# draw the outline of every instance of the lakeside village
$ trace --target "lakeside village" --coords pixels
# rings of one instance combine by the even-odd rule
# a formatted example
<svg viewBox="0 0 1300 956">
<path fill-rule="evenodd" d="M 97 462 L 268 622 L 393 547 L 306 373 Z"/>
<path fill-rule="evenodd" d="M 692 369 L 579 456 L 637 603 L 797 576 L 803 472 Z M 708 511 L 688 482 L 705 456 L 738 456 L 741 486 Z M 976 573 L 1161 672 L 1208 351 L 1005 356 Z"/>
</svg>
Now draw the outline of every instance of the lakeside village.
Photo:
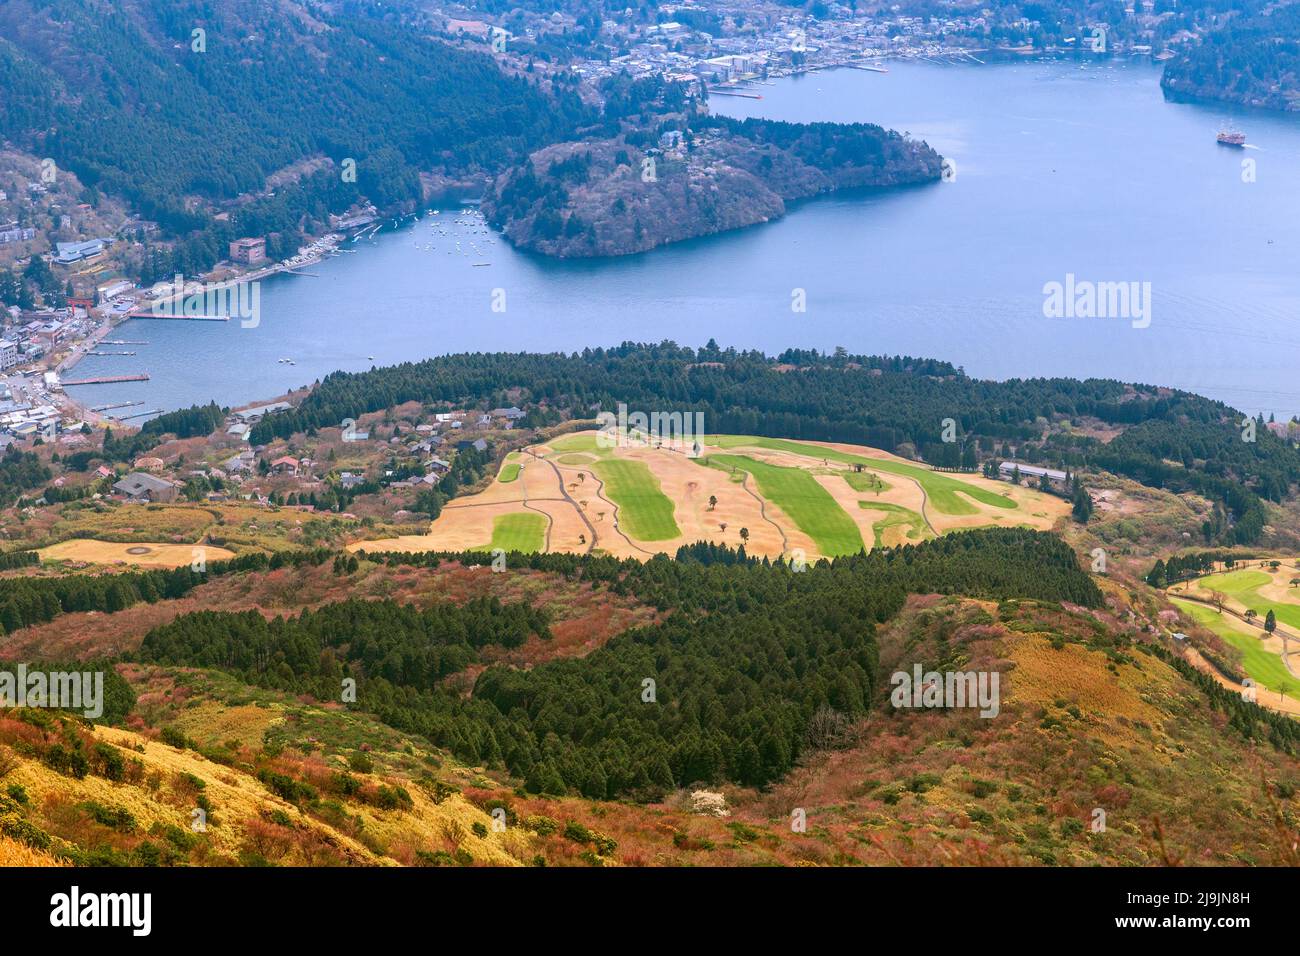
<svg viewBox="0 0 1300 956">
<path fill-rule="evenodd" d="M 1060 57 L 1083 53 L 1148 56 L 1161 61 L 1173 57 L 1178 47 L 1196 39 L 1196 33 L 1181 26 L 1172 8 L 1156 10 L 1163 5 L 1129 0 L 1117 22 L 1092 24 L 1079 36 L 1059 35 L 1055 26 L 1027 17 L 973 7 L 961 14 L 913 15 L 905 4 L 868 11 L 842 3 L 818 3 L 812 15 L 779 3 L 720 1 L 659 5 L 656 22 L 645 22 L 630 8 L 599 23 L 599 52 L 564 42 L 588 26 L 567 12 L 539 13 L 517 9 L 498 18 L 482 17 L 470 6 L 449 3 L 431 15 L 442 18 L 443 35 L 468 44 L 487 44 L 509 56 L 513 45 L 532 71 L 534 53 L 558 46 L 573 56 L 572 71 L 591 82 L 626 72 L 635 78 L 656 74 L 711 93 L 761 98 L 761 85 L 776 78 L 838 67 L 852 67 L 885 73 L 887 59 L 981 63 L 989 59 L 1036 56 Z"/>
</svg>

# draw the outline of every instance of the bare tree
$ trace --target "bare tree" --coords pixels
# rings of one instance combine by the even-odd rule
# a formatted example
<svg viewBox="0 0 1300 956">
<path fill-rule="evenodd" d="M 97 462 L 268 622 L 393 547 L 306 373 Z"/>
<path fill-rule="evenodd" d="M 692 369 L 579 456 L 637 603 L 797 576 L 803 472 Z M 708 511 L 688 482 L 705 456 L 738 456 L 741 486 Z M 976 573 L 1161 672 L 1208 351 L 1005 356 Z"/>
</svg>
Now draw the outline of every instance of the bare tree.
<svg viewBox="0 0 1300 956">
<path fill-rule="evenodd" d="M 20 762 L 18 757 L 14 751 L 8 747 L 4 746 L 0 746 L 0 780 L 16 769 Z"/>
<path fill-rule="evenodd" d="M 852 745 L 860 736 L 859 730 L 848 716 L 827 705 L 822 705 L 814 714 L 809 723 L 807 732 L 808 744 L 814 750 L 825 750 L 841 748 Z"/>
</svg>

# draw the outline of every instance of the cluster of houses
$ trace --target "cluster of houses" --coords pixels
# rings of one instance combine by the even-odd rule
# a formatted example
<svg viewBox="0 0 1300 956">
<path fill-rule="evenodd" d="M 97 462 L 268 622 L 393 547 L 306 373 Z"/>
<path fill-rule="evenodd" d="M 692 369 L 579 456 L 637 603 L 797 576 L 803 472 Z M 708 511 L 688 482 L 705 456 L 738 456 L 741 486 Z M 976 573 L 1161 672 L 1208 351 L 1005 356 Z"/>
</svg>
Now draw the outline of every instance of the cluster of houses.
<svg viewBox="0 0 1300 956">
<path fill-rule="evenodd" d="M 156 457 L 136 459 L 131 472 L 112 483 L 112 496 L 129 503 L 152 503 L 176 501 L 188 477 L 220 477 L 224 486 L 232 482 L 246 488 L 258 477 L 292 479 L 293 490 L 302 493 L 323 489 L 327 469 L 314 459 L 283 454 L 273 459 L 266 458 L 267 447 L 242 447 L 237 450 L 211 470 L 193 469 L 180 481 L 164 475 L 165 463 Z M 378 480 L 389 488 L 433 487 L 451 469 L 451 452 L 473 448 L 484 452 L 488 447 L 486 439 L 463 434 L 483 428 L 505 429 L 513 427 L 526 413 L 513 406 L 480 413 L 461 411 L 436 414 L 434 423 L 420 423 L 409 434 L 392 436 L 385 442 L 404 454 L 420 458 L 421 474 L 390 481 L 391 469 Z M 286 402 L 273 402 L 231 412 L 224 433 L 227 439 L 245 443 L 252 426 L 265 415 L 292 407 Z M 343 470 L 337 477 L 338 486 L 349 491 L 367 480 L 365 473 Z M 267 501 L 258 486 L 237 496 L 250 500 Z M 370 441 L 368 433 L 352 432 L 347 441 Z M 208 492 L 208 500 L 225 500 L 230 497 L 226 492 Z M 99 477 L 113 477 L 114 472 L 101 467 Z"/>
<path fill-rule="evenodd" d="M 39 438 L 47 442 L 54 442 L 64 431 L 70 435 L 78 433 L 83 423 L 66 421 L 63 411 L 52 405 L 44 403 L 36 404 L 16 401 L 11 392 L 6 387 L 0 394 L 0 449 L 16 441 Z"/>
<path fill-rule="evenodd" d="M 1086 47 L 1091 36 L 1060 37 L 1056 46 L 1034 50 L 1031 40 L 1042 32 L 1042 22 L 979 7 L 933 15 L 911 15 L 887 6 L 866 17 L 856 5 L 829 0 L 815 18 L 778 3 L 746 5 L 742 16 L 724 8 L 707 9 L 692 3 L 658 5 L 664 22 L 646 23 L 627 13 L 607 16 L 601 24 L 603 46 L 619 51 L 614 57 L 584 60 L 577 72 L 597 79 L 626 71 L 635 76 L 661 74 L 671 80 L 722 85 L 783 75 L 809 67 L 868 63 L 876 57 L 963 57 L 992 48 L 1010 53 L 1065 52 Z M 1137 17 L 1136 39 L 1109 38 L 1108 50 L 1113 53 L 1151 54 L 1157 41 L 1174 46 L 1195 38 L 1184 29 L 1158 41 L 1168 11 L 1136 13 L 1130 5 L 1128 15 Z M 454 36 L 475 36 L 487 42 L 504 35 L 508 46 L 515 36 L 501 27 L 484 21 L 449 18 L 443 28 Z M 544 34 L 575 28 L 571 16 L 557 13 L 525 16 L 524 37 L 534 42 Z"/>
<path fill-rule="evenodd" d="M 35 228 L 22 226 L 15 220 L 0 224 L 0 245 L 34 240 L 36 236 Z"/>
<path fill-rule="evenodd" d="M 23 310 L 14 305 L 3 311 L 8 321 L 0 351 L 0 371 L 7 371 L 18 365 L 33 362 L 53 351 L 57 345 L 65 340 L 88 334 L 93 324 L 82 305 L 70 305 L 60 309 Z"/>
</svg>

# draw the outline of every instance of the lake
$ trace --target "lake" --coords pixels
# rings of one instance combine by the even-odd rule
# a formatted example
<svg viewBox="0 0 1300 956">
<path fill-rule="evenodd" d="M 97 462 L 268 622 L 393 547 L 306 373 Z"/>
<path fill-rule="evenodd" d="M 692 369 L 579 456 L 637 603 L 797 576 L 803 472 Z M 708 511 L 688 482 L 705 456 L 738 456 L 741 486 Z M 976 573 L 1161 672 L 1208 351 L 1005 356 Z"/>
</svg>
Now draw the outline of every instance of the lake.
<svg viewBox="0 0 1300 956">
<path fill-rule="evenodd" d="M 954 163 L 953 181 L 893 192 L 840 194 L 797 204 L 783 220 L 617 260 L 557 262 L 512 250 L 501 237 L 453 209 L 345 247 L 354 251 L 310 267 L 313 277 L 278 277 L 263 284 L 260 324 L 133 321 L 111 337 L 148 340 L 135 357 L 86 358 L 76 376 L 149 371 L 151 382 L 73 388 L 89 404 L 134 400 L 169 409 L 209 400 L 235 405 L 273 396 L 339 369 L 357 370 L 457 351 L 568 351 L 631 340 L 718 344 L 776 352 L 791 346 L 945 358 L 979 377 L 1098 376 L 1181 387 L 1279 418 L 1300 414 L 1296 359 L 1300 352 L 1300 118 L 1164 100 L 1157 65 L 1135 61 L 1031 62 L 981 66 L 891 62 L 887 74 L 845 69 L 772 81 L 759 100 L 714 96 L 713 109 L 736 117 L 875 122 L 923 138 Z M 1149 324 L 1140 328 L 1127 318 L 1044 317 L 1044 284 L 1082 281 L 1150 284 Z M 1251 145 L 1243 150 L 1216 145 L 1215 134 L 1226 120 L 1243 127 Z M 806 313 L 791 311 L 796 288 L 806 295 Z M 505 312 L 492 311 L 494 290 L 504 290 Z"/>
</svg>

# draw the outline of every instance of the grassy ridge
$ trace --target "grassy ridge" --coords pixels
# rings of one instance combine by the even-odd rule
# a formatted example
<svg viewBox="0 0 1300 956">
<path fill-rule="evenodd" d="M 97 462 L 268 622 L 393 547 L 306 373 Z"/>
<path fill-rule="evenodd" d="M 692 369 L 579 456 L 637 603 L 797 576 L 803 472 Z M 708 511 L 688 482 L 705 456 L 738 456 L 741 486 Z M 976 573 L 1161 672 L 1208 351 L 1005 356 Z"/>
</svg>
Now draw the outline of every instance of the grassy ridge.
<svg viewBox="0 0 1300 956">
<path fill-rule="evenodd" d="M 746 456 L 714 454 L 705 461 L 727 469 L 734 468 L 746 471 L 753 475 L 763 496 L 781 508 L 817 545 L 823 555 L 836 556 L 858 553 L 864 546 L 858 527 L 833 498 L 810 473 L 802 469 L 772 465 Z"/>
</svg>

